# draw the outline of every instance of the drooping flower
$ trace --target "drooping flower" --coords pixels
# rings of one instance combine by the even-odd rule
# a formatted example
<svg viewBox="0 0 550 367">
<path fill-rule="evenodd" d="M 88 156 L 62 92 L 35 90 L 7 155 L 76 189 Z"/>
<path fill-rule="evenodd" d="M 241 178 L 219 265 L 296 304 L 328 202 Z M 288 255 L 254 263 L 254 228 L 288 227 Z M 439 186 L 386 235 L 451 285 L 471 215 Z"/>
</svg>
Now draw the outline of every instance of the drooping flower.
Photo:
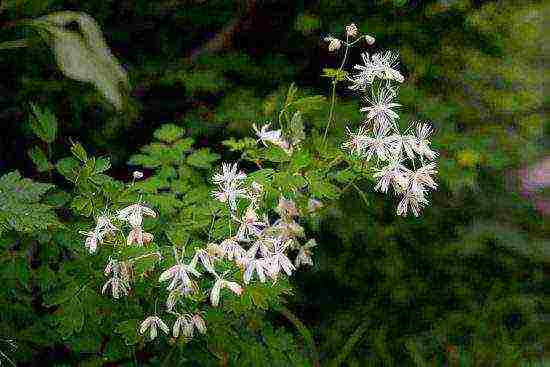
<svg viewBox="0 0 550 367">
<path fill-rule="evenodd" d="M 349 37 L 356 37 L 358 33 L 358 29 L 354 22 L 345 27 L 346 29 L 346 35 Z"/>
<path fill-rule="evenodd" d="M 110 287 L 113 298 L 118 299 L 122 295 L 128 295 L 129 291 L 129 284 L 121 278 L 117 276 L 113 276 L 103 285 L 102 290 L 102 294 L 105 294 Z"/>
<path fill-rule="evenodd" d="M 173 290 L 181 284 L 185 287 L 190 287 L 192 283 L 191 279 L 188 273 L 195 275 L 196 277 L 200 277 L 200 273 L 192 266 L 188 265 L 182 263 L 181 260 L 177 254 L 177 251 L 174 247 L 174 256 L 176 259 L 176 264 L 169 268 L 162 273 L 159 278 L 159 282 L 163 282 L 171 279 L 171 282 L 167 288 L 169 291 Z"/>
<path fill-rule="evenodd" d="M 271 124 L 269 123 L 264 125 L 259 128 L 253 123 L 253 128 L 258 138 L 258 142 L 261 142 L 264 146 L 268 146 L 265 142 L 270 142 L 278 146 L 282 140 L 281 134 L 281 130 L 269 130 Z"/>
<path fill-rule="evenodd" d="M 417 141 L 413 148 L 418 154 L 427 158 L 430 160 L 434 160 L 438 154 L 430 148 L 430 143 L 429 138 L 433 131 L 432 127 L 428 124 L 418 123 L 416 127 L 416 133 Z"/>
<path fill-rule="evenodd" d="M 213 267 L 212 263 L 213 259 L 211 255 L 206 250 L 202 249 L 197 249 L 189 265 L 191 267 L 195 270 L 197 263 L 198 265 L 199 260 L 207 271 L 213 274 L 215 273 L 214 267 Z"/>
<path fill-rule="evenodd" d="M 299 248 L 298 253 L 296 257 L 294 265 L 297 268 L 302 265 L 308 265 L 312 266 L 313 262 L 311 258 L 311 248 L 312 248 L 318 245 L 314 239 L 310 239 L 307 243 Z"/>
<path fill-rule="evenodd" d="M 79 233 L 86 236 L 85 243 L 85 247 L 89 252 L 91 254 L 95 253 L 97 249 L 98 245 L 99 240 L 100 242 L 99 235 L 96 231 L 88 231 L 90 232 L 83 231 L 79 231 Z"/>
<path fill-rule="evenodd" d="M 140 334 L 144 334 L 149 328 L 149 336 L 150 340 L 155 339 L 158 334 L 158 328 L 160 328 L 165 334 L 169 334 L 169 329 L 167 325 L 157 316 L 149 316 L 142 322 L 139 330 Z"/>
<path fill-rule="evenodd" d="M 281 269 L 290 277 L 291 273 L 295 268 L 292 263 L 285 254 L 285 251 L 289 244 L 288 242 L 283 243 L 279 242 L 275 244 L 273 253 L 270 257 L 266 258 L 266 267 L 271 278 L 275 278 L 280 273 Z"/>
<path fill-rule="evenodd" d="M 206 333 L 206 325 L 203 319 L 198 313 L 194 315 L 188 314 L 182 315 L 178 314 L 178 316 L 173 326 L 173 335 L 176 339 L 180 334 L 180 329 L 183 336 L 188 338 L 192 338 L 194 333 L 195 328 L 202 334 Z"/>
<path fill-rule="evenodd" d="M 225 255 L 229 260 L 233 260 L 234 259 L 237 261 L 241 259 L 246 256 L 246 252 L 234 238 L 228 238 L 221 242 L 220 246 L 224 249 Z"/>
<path fill-rule="evenodd" d="M 238 229 L 236 237 L 238 240 L 247 241 L 249 240 L 249 236 L 253 235 L 256 236 L 260 236 L 262 232 L 268 225 L 266 218 L 260 219 L 257 214 L 255 210 L 252 206 L 249 206 L 244 214 L 241 219 L 236 221 L 241 224 Z"/>
<path fill-rule="evenodd" d="M 328 51 L 331 52 L 340 49 L 341 45 L 341 41 L 338 39 L 331 36 L 328 36 L 324 38 L 324 41 L 329 42 Z"/>
<path fill-rule="evenodd" d="M 418 196 L 422 194 L 425 190 L 425 186 L 435 190 L 437 187 L 437 183 L 433 180 L 432 175 L 437 174 L 436 165 L 434 162 L 428 164 L 421 167 L 414 171 L 410 171 L 408 174 L 408 183 L 409 181 L 408 189 Z"/>
<path fill-rule="evenodd" d="M 156 212 L 153 210 L 145 206 L 138 203 L 139 204 L 134 204 L 122 209 L 117 213 L 117 217 L 119 220 L 126 221 L 133 227 L 141 227 L 143 218 L 144 215 L 152 217 L 156 217 Z"/>
<path fill-rule="evenodd" d="M 246 267 L 243 277 L 244 283 L 247 284 L 249 283 L 252 277 L 254 271 L 256 271 L 258 277 L 261 282 L 265 282 L 265 268 L 266 264 L 264 259 L 252 259 L 248 258 L 245 265 Z"/>
<path fill-rule="evenodd" d="M 131 231 L 129 233 L 127 239 L 127 245 L 129 246 L 135 243 L 140 246 L 142 246 L 145 244 L 152 242 L 153 238 L 154 238 L 152 234 L 147 232 L 144 232 L 141 227 L 133 227 Z"/>
<path fill-rule="evenodd" d="M 375 178 L 379 180 L 375 186 L 375 190 L 379 190 L 382 192 L 387 193 L 389 187 L 391 186 L 396 192 L 400 192 L 404 190 L 407 186 L 408 181 L 407 176 L 409 170 L 398 160 L 394 160 L 389 162 L 386 166 L 382 167 L 379 171 L 373 174 L 374 179 Z"/>
<path fill-rule="evenodd" d="M 423 206 L 428 204 L 428 200 L 424 196 L 422 192 L 422 194 L 411 191 L 407 191 L 402 198 L 397 208 L 397 215 L 406 216 L 409 210 L 413 212 L 413 213 L 417 218 L 420 214 L 421 210 Z"/>
<path fill-rule="evenodd" d="M 220 293 L 222 289 L 227 288 L 234 292 L 235 294 L 240 295 L 242 292 L 242 287 L 238 283 L 229 281 L 226 280 L 216 274 L 216 280 L 213 287 L 210 292 L 210 298 L 211 304 L 216 308 L 219 304 Z"/>
</svg>

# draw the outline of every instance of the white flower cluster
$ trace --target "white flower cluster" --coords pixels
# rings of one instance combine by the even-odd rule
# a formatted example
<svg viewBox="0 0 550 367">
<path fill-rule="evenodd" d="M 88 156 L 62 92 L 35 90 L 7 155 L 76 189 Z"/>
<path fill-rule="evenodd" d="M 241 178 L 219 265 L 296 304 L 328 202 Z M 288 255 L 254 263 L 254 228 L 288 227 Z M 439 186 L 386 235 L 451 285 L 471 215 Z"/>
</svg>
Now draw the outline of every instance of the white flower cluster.
<svg viewBox="0 0 550 367">
<path fill-rule="evenodd" d="M 436 189 L 437 185 L 433 178 L 437 172 L 434 160 L 438 154 L 430 148 L 430 137 L 433 132 L 432 128 L 428 123 L 413 122 L 405 132 L 401 133 L 398 122 L 399 116 L 396 110 L 401 105 L 395 101 L 397 94 L 393 82 L 402 83 L 405 79 L 397 69 L 398 63 L 398 54 L 388 51 L 370 56 L 366 53 L 362 54 L 364 65 L 355 65 L 353 68 L 360 71 L 347 79 L 352 83 L 350 89 L 361 91 L 366 91 L 367 87 L 371 87 L 370 94 L 364 98 L 368 105 L 360 109 L 366 113 L 366 119 L 356 132 L 352 132 L 348 128 L 349 140 L 343 144 L 352 154 L 369 161 L 376 157 L 376 171 L 373 176 L 377 181 L 375 189 L 385 193 L 391 188 L 401 199 L 397 207 L 397 214 L 404 216 L 411 212 L 416 216 L 420 215 L 422 207 L 428 204 L 427 194 L 430 189 Z M 413 129 L 415 133 L 407 133 Z M 374 81 L 380 79 L 380 84 Z"/>
<path fill-rule="evenodd" d="M 219 191 L 215 191 L 212 195 L 221 202 L 227 203 L 233 220 L 239 225 L 235 235 L 222 241 L 219 246 L 224 255 L 230 260 L 235 261 L 238 266 L 244 269 L 243 282 L 248 285 L 254 275 L 263 283 L 268 277 L 275 281 L 282 271 L 289 275 L 299 266 L 305 264 L 312 265 L 311 256 L 311 248 L 316 245 L 314 240 L 309 240 L 305 245 L 300 245 L 299 239 L 304 237 L 304 230 L 295 220 L 300 214 L 294 202 L 281 196 L 276 211 L 280 218 L 271 223 L 265 213 L 261 217 L 258 213 L 263 195 L 263 186 L 253 181 L 248 188 L 243 183 L 247 175 L 238 170 L 237 164 L 222 164 L 222 172 L 213 176 L 213 180 L 218 186 Z M 238 204 L 237 199 L 247 199 L 248 203 L 242 214 L 238 216 Z M 287 256 L 288 250 L 298 250 L 297 255 L 293 264 Z M 321 204 L 316 201 L 310 204 L 317 209 Z"/>
</svg>

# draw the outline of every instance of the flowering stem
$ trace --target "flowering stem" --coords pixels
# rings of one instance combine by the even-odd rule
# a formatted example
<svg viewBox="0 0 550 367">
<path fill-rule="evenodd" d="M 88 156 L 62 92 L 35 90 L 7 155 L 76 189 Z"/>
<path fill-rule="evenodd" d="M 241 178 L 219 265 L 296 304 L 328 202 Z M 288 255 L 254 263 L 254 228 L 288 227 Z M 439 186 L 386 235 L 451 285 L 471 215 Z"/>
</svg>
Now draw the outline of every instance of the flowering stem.
<svg viewBox="0 0 550 367">
<path fill-rule="evenodd" d="M 332 82 L 331 100 L 331 104 L 329 113 L 329 117 L 325 129 L 323 139 L 323 144 L 326 143 L 326 139 L 331 122 L 333 118 L 336 94 L 336 89 L 337 79 L 345 64 L 350 46 L 348 43 L 349 36 L 346 35 L 345 50 L 343 59 L 337 73 Z"/>
</svg>

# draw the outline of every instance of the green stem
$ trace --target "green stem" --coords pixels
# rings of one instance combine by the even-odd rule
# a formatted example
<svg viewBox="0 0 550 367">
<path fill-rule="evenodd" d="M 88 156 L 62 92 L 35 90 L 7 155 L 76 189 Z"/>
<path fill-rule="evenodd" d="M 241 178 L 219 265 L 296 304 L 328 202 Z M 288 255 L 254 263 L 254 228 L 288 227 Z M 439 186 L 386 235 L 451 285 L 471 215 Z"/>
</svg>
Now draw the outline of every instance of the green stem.
<svg viewBox="0 0 550 367">
<path fill-rule="evenodd" d="M 353 349 L 355 345 L 366 331 L 368 326 L 368 322 L 364 321 L 366 322 L 361 323 L 354 332 L 349 338 L 344 346 L 341 350 L 339 354 L 327 365 L 333 367 L 337 367 L 341 365 L 345 360 Z"/>
<path fill-rule="evenodd" d="M 320 367 L 319 354 L 314 340 L 310 332 L 307 328 L 289 309 L 282 305 L 278 305 L 275 309 L 288 319 L 297 329 L 307 343 L 308 343 L 314 367 Z"/>
<path fill-rule="evenodd" d="M 325 145 L 328 132 L 331 122 L 333 118 L 336 94 L 336 89 L 337 79 L 339 74 L 342 70 L 345 64 L 350 46 L 348 43 L 349 36 L 346 36 L 345 49 L 344 56 L 341 64 L 335 77 L 332 82 L 333 86 L 332 85 L 331 98 L 331 104 L 329 113 L 329 117 L 325 129 L 323 139 L 323 145 Z"/>
</svg>

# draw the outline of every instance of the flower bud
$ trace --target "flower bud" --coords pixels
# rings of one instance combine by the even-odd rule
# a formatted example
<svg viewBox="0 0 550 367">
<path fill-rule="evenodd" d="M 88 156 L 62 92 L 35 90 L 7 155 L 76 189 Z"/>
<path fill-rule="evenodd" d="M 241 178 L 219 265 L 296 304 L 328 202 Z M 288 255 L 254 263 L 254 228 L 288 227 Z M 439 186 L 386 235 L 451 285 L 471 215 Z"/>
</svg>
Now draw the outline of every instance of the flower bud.
<svg viewBox="0 0 550 367">
<path fill-rule="evenodd" d="M 133 178 L 135 179 L 139 179 L 143 178 L 144 175 L 143 174 L 141 171 L 134 171 L 133 174 Z"/>
<path fill-rule="evenodd" d="M 329 46 L 328 48 L 330 52 L 340 49 L 341 45 L 341 41 L 339 39 L 329 36 L 327 37 L 326 37 L 323 39 L 327 42 L 329 42 Z"/>
<path fill-rule="evenodd" d="M 356 37 L 358 33 L 358 29 L 354 22 L 350 24 L 346 26 L 346 35 L 350 37 Z"/>
<path fill-rule="evenodd" d="M 375 38 L 369 35 L 365 35 L 365 39 L 367 43 L 367 44 L 371 45 L 375 43 Z"/>
</svg>

